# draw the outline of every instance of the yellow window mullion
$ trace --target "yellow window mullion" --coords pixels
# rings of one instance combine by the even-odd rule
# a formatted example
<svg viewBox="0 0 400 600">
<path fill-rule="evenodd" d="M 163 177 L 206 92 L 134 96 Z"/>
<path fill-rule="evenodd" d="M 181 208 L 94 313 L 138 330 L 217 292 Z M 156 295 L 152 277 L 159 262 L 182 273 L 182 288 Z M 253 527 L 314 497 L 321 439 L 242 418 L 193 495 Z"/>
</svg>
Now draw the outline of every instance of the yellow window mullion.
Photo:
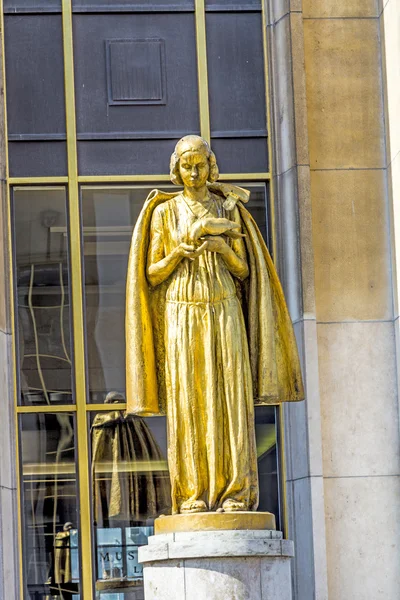
<svg viewBox="0 0 400 600">
<path fill-rule="evenodd" d="M 86 600 L 93 600 L 93 570 L 92 547 L 91 507 L 89 468 L 89 452 L 87 430 L 85 354 L 83 300 L 82 275 L 81 236 L 81 220 L 79 196 L 75 104 L 72 15 L 71 0 L 62 0 L 64 63 L 66 119 L 67 141 L 70 241 L 70 256 L 71 272 L 75 383 L 79 489 L 80 530 L 79 535 L 80 543 L 81 587 L 80 596 Z"/>
<path fill-rule="evenodd" d="M 201 136 L 209 142 L 211 141 L 209 106 L 208 79 L 207 56 L 206 33 L 205 0 L 195 0 L 196 39 L 197 58 L 198 80 L 199 107 L 200 115 L 200 128 Z"/>
</svg>

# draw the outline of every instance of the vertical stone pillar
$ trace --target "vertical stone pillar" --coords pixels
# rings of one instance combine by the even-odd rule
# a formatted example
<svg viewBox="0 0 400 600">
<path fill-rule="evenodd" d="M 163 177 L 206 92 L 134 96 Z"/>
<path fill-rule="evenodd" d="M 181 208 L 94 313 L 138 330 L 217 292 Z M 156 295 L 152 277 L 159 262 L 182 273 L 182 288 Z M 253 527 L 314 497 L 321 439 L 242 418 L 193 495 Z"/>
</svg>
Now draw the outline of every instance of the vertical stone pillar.
<svg viewBox="0 0 400 600">
<path fill-rule="evenodd" d="M 321 413 L 322 465 L 329 598 L 375 598 L 380 596 L 388 600 L 398 600 L 400 581 L 399 560 L 399 440 L 394 328 L 391 262 L 388 194 L 387 188 L 380 18 L 383 3 L 372 0 L 362 2 L 303 0 L 305 63 L 307 91 L 309 150 L 311 178 L 312 232 L 315 273 L 315 292 Z M 371 546 L 369 539 L 379 539 L 379 544 Z"/>
<path fill-rule="evenodd" d="M 10 241 L 9 236 L 8 217 L 9 211 L 6 180 L 6 143 L 5 110 L 2 45 L 0 36 L 0 398 L 1 414 L 0 437 L 0 600 L 12 599 L 19 600 L 20 596 L 19 583 L 18 522 L 17 502 L 16 461 L 16 420 L 14 404 L 13 355 L 11 328 L 10 280 L 9 271 L 10 259 L 8 250 Z"/>
</svg>

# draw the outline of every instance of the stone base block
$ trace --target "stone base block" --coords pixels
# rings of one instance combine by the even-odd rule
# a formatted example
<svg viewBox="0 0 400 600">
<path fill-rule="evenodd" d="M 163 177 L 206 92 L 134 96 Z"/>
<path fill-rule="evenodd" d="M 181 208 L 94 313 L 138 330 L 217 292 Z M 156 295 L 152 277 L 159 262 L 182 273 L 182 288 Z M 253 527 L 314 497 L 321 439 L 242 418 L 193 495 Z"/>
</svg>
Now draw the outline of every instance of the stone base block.
<svg viewBox="0 0 400 600">
<path fill-rule="evenodd" d="M 249 531 L 218 531 L 170 533 L 150 537 L 148 545 L 139 548 L 139 561 L 143 564 L 145 600 L 292 600 L 291 583 L 290 560 L 293 555 L 293 542 L 283 539 L 281 532 L 271 531 Z"/>
</svg>

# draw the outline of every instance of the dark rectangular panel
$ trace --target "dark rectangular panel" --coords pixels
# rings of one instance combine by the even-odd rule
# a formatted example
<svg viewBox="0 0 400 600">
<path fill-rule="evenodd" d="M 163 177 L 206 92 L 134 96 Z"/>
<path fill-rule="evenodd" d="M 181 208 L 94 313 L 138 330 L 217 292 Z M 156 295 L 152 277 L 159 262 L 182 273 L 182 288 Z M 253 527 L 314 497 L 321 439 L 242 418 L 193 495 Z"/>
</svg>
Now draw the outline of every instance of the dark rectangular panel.
<svg viewBox="0 0 400 600">
<path fill-rule="evenodd" d="M 144 0 L 73 0 L 73 11 L 76 12 L 174 12 L 194 10 L 194 0 L 153 0 L 149 3 Z"/>
<path fill-rule="evenodd" d="M 48 134 L 65 132 L 65 114 L 62 27 L 61 15 L 43 15 L 5 16 L 5 30 L 8 130 L 10 134 Z"/>
<path fill-rule="evenodd" d="M 206 10 L 215 11 L 261 11 L 261 0 L 206 0 Z"/>
<path fill-rule="evenodd" d="M 264 138 L 245 138 L 237 139 L 228 138 L 224 139 L 212 139 L 212 148 L 216 155 L 219 169 L 221 173 L 255 173 L 268 172 L 268 151 L 267 140 Z"/>
<path fill-rule="evenodd" d="M 39 142 L 9 142 L 9 168 L 11 177 L 34 177 L 63 176 L 67 175 L 67 155 L 65 142 L 50 142 L 43 141 Z"/>
<path fill-rule="evenodd" d="M 161 39 L 111 40 L 106 42 L 106 47 L 108 95 L 108 105 L 133 105 L 166 104 L 165 42 Z"/>
<path fill-rule="evenodd" d="M 254 131 L 266 130 L 266 112 L 265 81 L 261 14 L 251 13 L 208 13 L 207 18 L 207 38 L 211 129 L 219 131 Z"/>
<path fill-rule="evenodd" d="M 133 175 L 142 174 L 169 174 L 169 160 L 178 139 L 173 140 L 167 140 L 103 141 L 84 141 L 78 142 L 78 166 L 80 175 L 120 175 L 129 174 Z"/>
<path fill-rule="evenodd" d="M 176 131 L 192 132 L 199 129 L 199 118 L 197 84 L 197 69 L 194 15 L 187 13 L 177 14 L 124 14 L 93 15 L 81 14 L 74 16 L 74 41 L 77 120 L 77 130 L 87 138 L 103 133 L 114 139 L 125 138 L 131 133 L 145 132 L 152 137 L 156 135 L 176 137 Z"/>
<path fill-rule="evenodd" d="M 61 0 L 3 0 L 4 12 L 7 13 L 32 13 L 55 12 L 61 12 Z"/>
</svg>

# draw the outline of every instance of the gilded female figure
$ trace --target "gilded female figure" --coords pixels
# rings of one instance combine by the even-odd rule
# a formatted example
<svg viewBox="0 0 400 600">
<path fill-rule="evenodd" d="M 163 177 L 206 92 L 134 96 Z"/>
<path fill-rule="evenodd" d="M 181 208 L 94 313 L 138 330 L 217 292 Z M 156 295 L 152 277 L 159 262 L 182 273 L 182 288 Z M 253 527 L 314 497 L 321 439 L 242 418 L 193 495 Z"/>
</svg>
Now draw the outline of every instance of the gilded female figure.
<svg viewBox="0 0 400 600">
<path fill-rule="evenodd" d="M 249 197 L 245 190 L 222 184 L 215 184 L 219 174 L 216 159 L 207 142 L 197 136 L 186 136 L 177 145 L 171 159 L 171 178 L 174 184 L 183 185 L 183 192 L 171 194 L 155 191 L 148 197 L 133 233 L 127 285 L 127 390 L 128 412 L 145 415 L 166 411 L 169 442 L 168 458 L 171 480 L 173 513 L 189 513 L 215 510 L 234 511 L 256 510 L 258 503 L 258 484 L 254 421 L 254 402 L 269 403 L 302 399 L 303 393 L 296 345 L 281 288 L 265 244 L 255 223 L 243 205 Z"/>
</svg>

